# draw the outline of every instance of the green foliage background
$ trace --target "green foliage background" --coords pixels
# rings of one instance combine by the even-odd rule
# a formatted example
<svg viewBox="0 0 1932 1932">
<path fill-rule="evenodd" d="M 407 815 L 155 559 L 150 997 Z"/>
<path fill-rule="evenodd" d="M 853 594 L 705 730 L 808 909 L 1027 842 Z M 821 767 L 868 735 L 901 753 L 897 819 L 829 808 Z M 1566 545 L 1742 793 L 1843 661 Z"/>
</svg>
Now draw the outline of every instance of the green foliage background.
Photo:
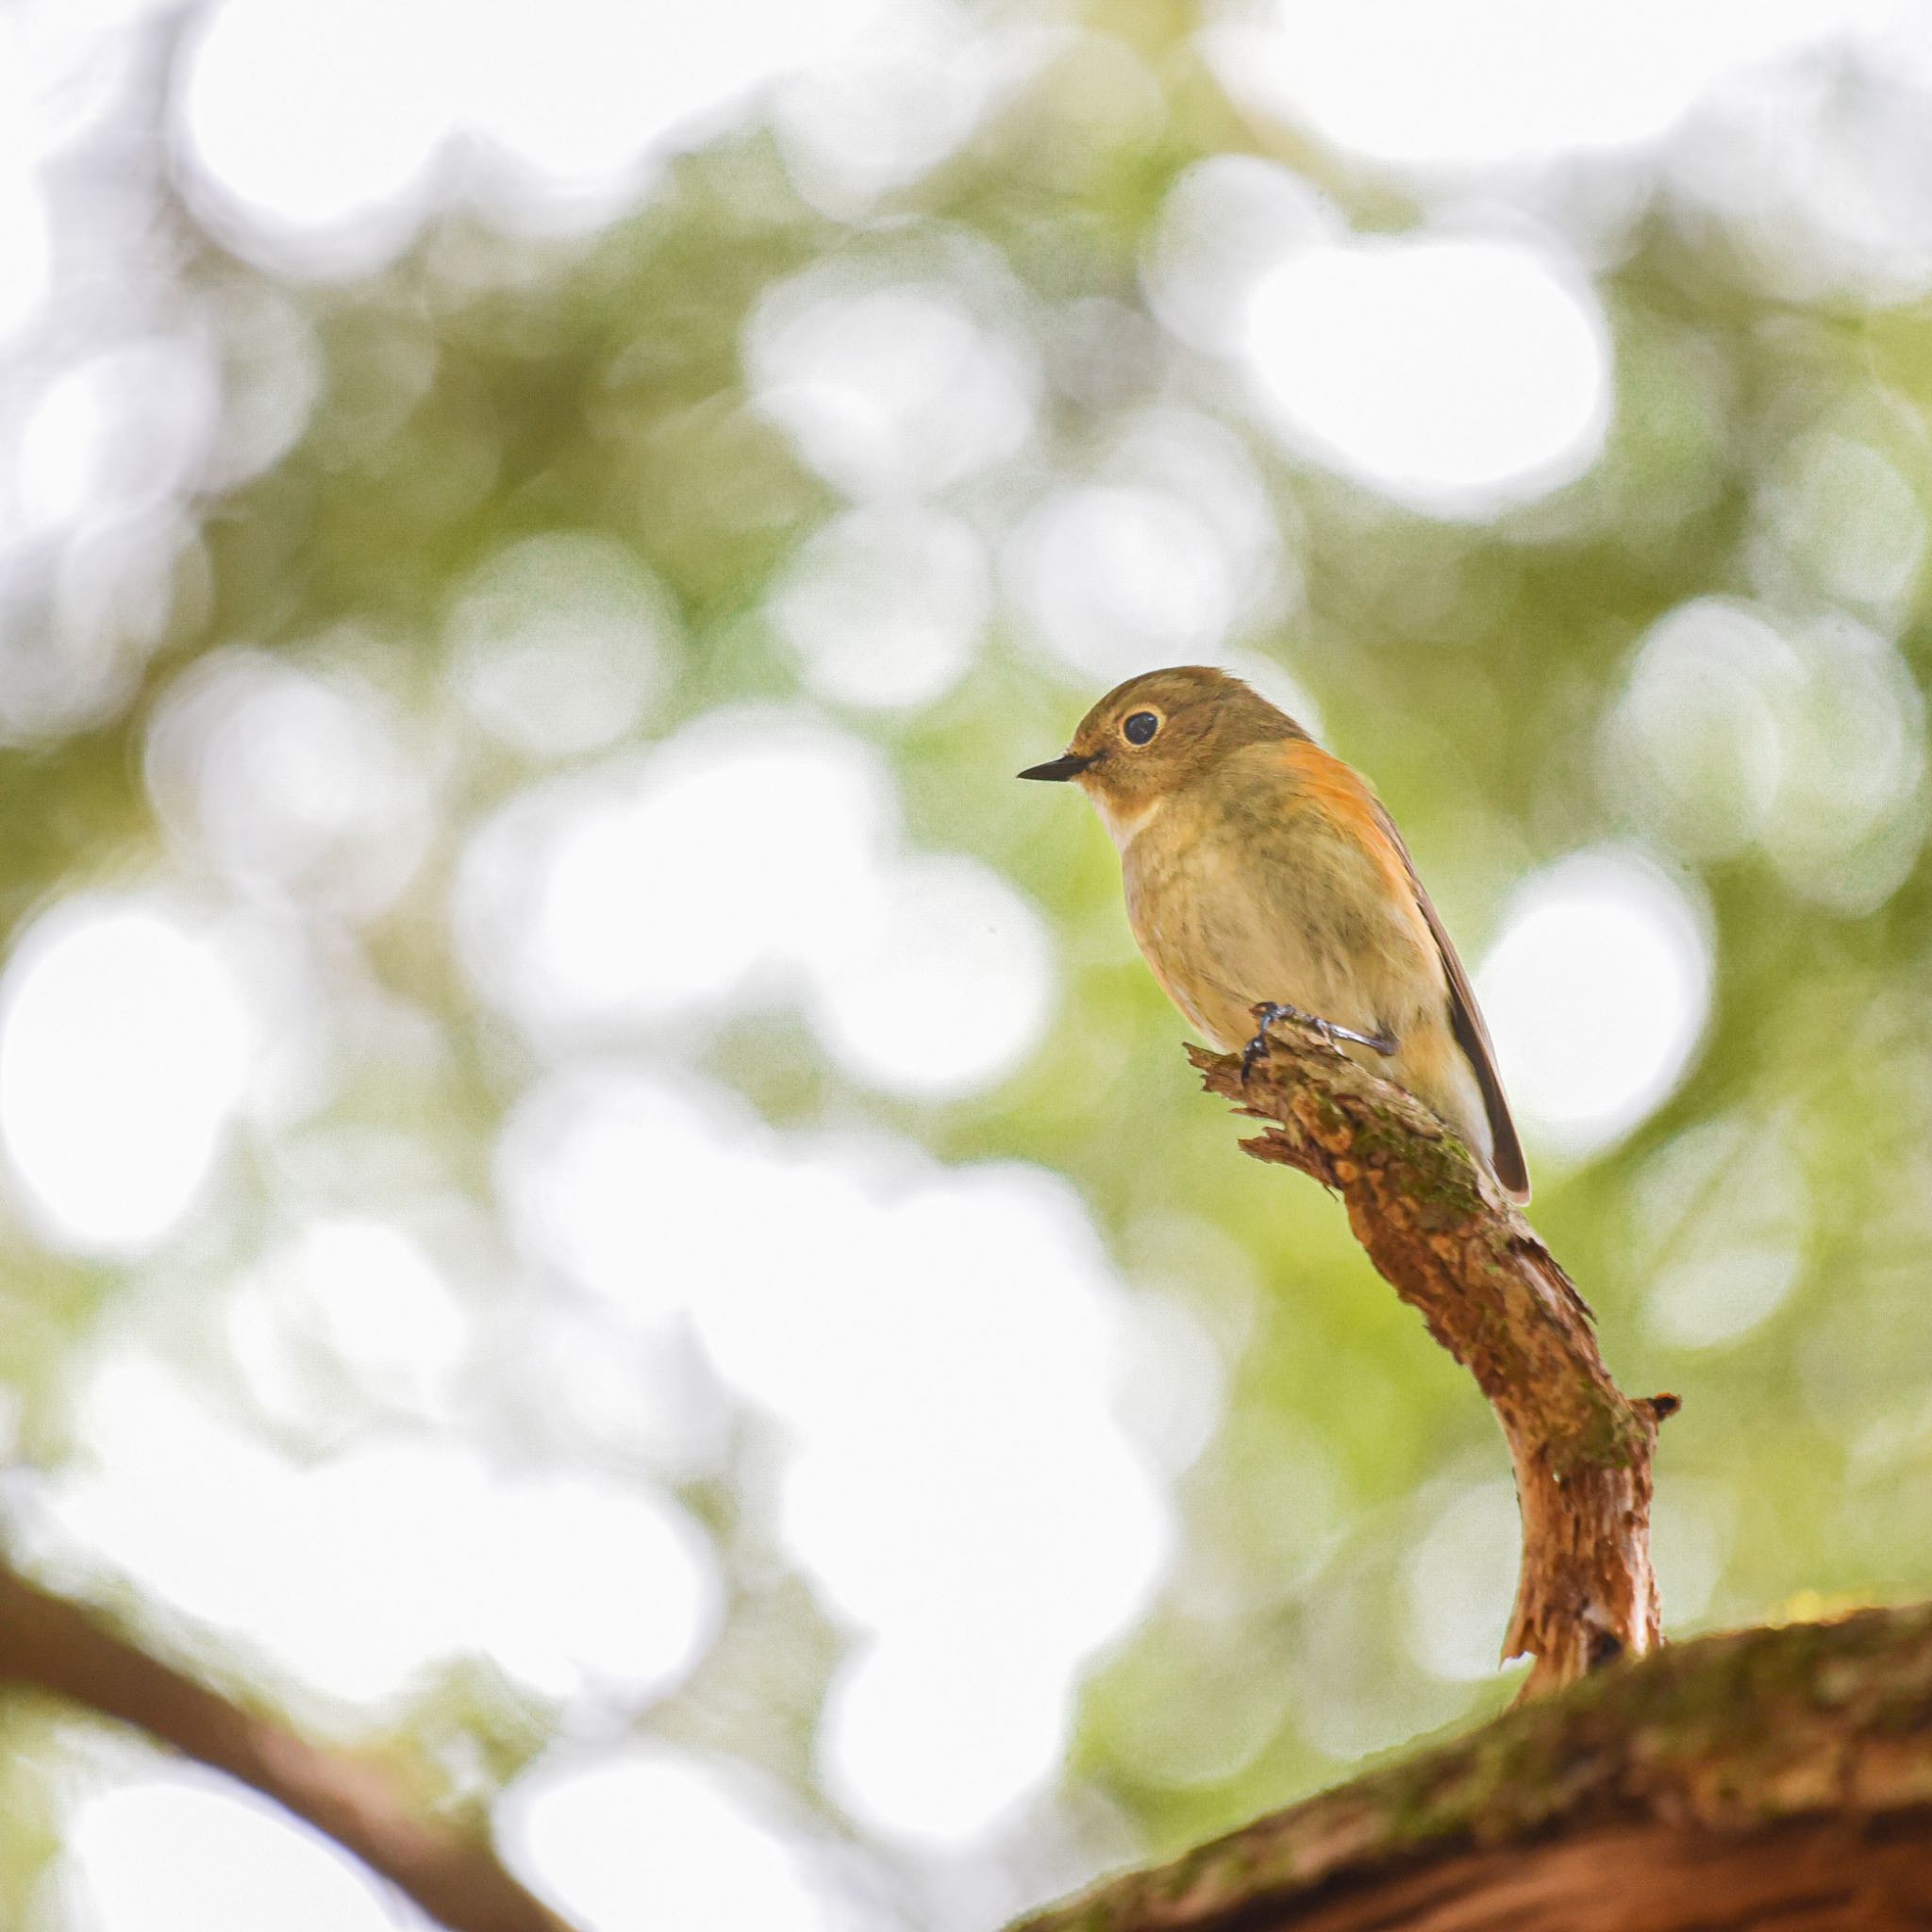
<svg viewBox="0 0 1932 1932">
<path fill-rule="evenodd" d="M 1236 108 L 1199 57 L 1186 6 L 1089 0 L 1061 43 L 951 158 L 853 224 L 809 206 L 756 110 L 668 164 L 641 207 L 583 242 L 519 240 L 463 209 L 439 215 L 393 267 L 344 285 L 285 279 L 225 252 L 172 193 L 161 199 L 175 301 L 275 291 L 316 329 L 324 384 L 301 438 L 261 476 L 194 501 L 201 560 L 127 698 L 100 722 L 0 751 L 0 908 L 11 932 L 78 888 L 142 880 L 169 863 L 142 777 L 148 721 L 202 654 L 239 639 L 311 662 L 334 625 L 355 626 L 361 672 L 454 762 L 430 861 L 363 941 L 376 980 L 434 1013 L 443 1052 L 423 1065 L 363 1066 L 330 1103 L 336 1119 L 425 1141 L 490 1214 L 491 1138 L 535 1064 L 481 1003 L 452 957 L 448 884 L 466 831 L 542 770 L 452 723 L 444 625 L 453 587 L 514 535 L 601 530 L 650 566 L 675 601 L 686 641 L 644 739 L 753 697 L 830 713 L 890 758 L 913 845 L 975 855 L 1013 880 L 1054 924 L 1064 988 L 1048 1037 L 1010 1079 L 950 1106 L 887 1099 L 842 1077 L 791 1012 L 749 1011 L 715 1035 L 704 1062 L 781 1128 L 876 1123 L 954 1162 L 1013 1156 L 1057 1169 L 1080 1190 L 1129 1281 L 1182 1299 L 1229 1354 L 1225 1417 L 1177 1489 L 1184 1530 L 1174 1578 L 1142 1624 L 1090 1674 L 1066 1779 L 1117 1807 L 1103 1855 L 1175 1846 L 1333 1780 L 1354 1758 L 1503 1702 L 1509 1685 L 1434 1676 L 1414 1650 L 1411 1557 L 1457 1495 L 1506 1472 L 1488 1412 L 1365 1267 L 1333 1203 L 1236 1155 L 1236 1127 L 1187 1073 L 1177 1021 L 1130 952 L 1111 848 L 1072 799 L 1014 787 L 1013 771 L 1056 750 L 1093 691 L 1002 611 L 960 682 L 932 705 L 884 717 L 812 698 L 763 598 L 840 499 L 747 399 L 739 343 L 751 308 L 777 279 L 827 258 L 913 258 L 942 225 L 990 247 L 1019 283 L 1050 377 L 1032 445 L 968 508 L 992 528 L 1152 401 L 1178 398 L 1225 423 L 1258 470 L 1307 584 L 1291 618 L 1232 642 L 1280 661 L 1319 702 L 1329 743 L 1378 780 L 1468 955 L 1479 958 L 1512 883 L 1541 862 L 1607 841 L 1639 842 L 1708 901 L 1716 989 L 1708 1026 L 1678 1090 L 1626 1139 L 1576 1167 L 1539 1156 L 1536 1222 L 1599 1310 L 1606 1355 L 1626 1389 L 1682 1393 L 1658 1465 L 1665 1609 L 1675 1630 L 1932 1590 L 1932 1343 L 1930 874 L 1920 791 L 1886 852 L 1824 883 L 1781 860 L 1868 755 L 1860 723 L 1811 690 L 1808 781 L 1751 819 L 1741 708 L 1687 717 L 1668 778 L 1615 754 L 1614 716 L 1648 627 L 1691 598 L 1752 598 L 1775 625 L 1855 617 L 1924 685 L 1932 645 L 1923 574 L 1877 608 L 1833 573 L 1860 514 L 1857 477 L 1778 524 L 1765 506 L 1821 436 L 1872 451 L 1932 515 L 1932 308 L 1823 278 L 1808 295 L 1770 285 L 1750 233 L 1682 203 L 1640 156 L 1578 168 L 1574 207 L 1623 206 L 1617 242 L 1592 257 L 1615 339 L 1616 411 L 1603 460 L 1546 503 L 1474 524 L 1415 516 L 1277 448 L 1227 368 L 1161 333 L 1141 287 L 1151 235 L 1172 184 L 1204 156 L 1253 152 L 1307 177 L 1364 228 L 1402 232 L 1432 217 L 1431 192 Z M 692 1484 L 687 1498 L 738 1562 L 732 1623 L 691 1686 L 639 1724 L 773 1766 L 814 1801 L 810 1727 L 841 1637 L 757 1538 L 761 1474 L 755 1457 Z M 15 1460 L 28 1483 L 69 1456 L 75 1366 L 127 1296 L 175 1294 L 192 1359 L 194 1272 L 242 1266 L 272 1220 L 275 1160 L 245 1141 L 232 1149 L 223 1224 L 182 1251 L 123 1266 L 64 1259 L 14 1224 L 0 1274 L 0 1371 L 17 1407 Z M 478 1738 L 495 1777 L 541 1749 L 549 1721 L 483 1671 L 455 1674 L 383 1723 L 433 1755 Z M 1645 1314 L 1654 1285 L 1698 1265 L 1779 1266 L 1796 1249 L 1796 1286 L 1731 1341 L 1692 1349 Z M 0 1866 L 22 1902 L 48 1848 L 59 1721 L 13 1708 Z M 231 1686 L 236 1657 L 96 1577 L 91 1586 Z M 1046 336 L 1081 303 L 1095 348 L 1083 372 Z M 238 1373 L 209 1342 L 194 1369 L 217 1391 Z M 1770 1167 L 1786 1195 L 1767 1218 L 1750 1176 Z M 799 1254 L 794 1294 L 838 1257 Z M 1500 1610 L 1507 1570 L 1469 1586 Z"/>
</svg>

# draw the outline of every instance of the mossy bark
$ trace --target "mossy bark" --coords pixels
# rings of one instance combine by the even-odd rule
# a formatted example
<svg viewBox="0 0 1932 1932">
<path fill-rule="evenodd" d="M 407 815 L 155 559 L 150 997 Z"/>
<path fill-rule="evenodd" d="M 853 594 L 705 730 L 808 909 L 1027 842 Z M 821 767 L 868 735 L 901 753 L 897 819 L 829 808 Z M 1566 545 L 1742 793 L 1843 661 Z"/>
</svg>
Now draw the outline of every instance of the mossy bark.
<svg viewBox="0 0 1932 1932">
<path fill-rule="evenodd" d="M 1354 1232 L 1378 1271 L 1422 1315 L 1432 1337 L 1470 1371 L 1496 1414 L 1509 1446 L 1524 1533 L 1519 1590 L 1502 1654 L 1533 1657 L 1524 1695 L 1539 1695 L 1574 1681 L 1609 1659 L 1647 1653 L 1660 1639 L 1660 1607 L 1648 1547 L 1652 1461 L 1658 1422 L 1677 1406 L 1673 1396 L 1627 1400 L 1604 1367 L 1587 1303 L 1493 1178 L 1430 1110 L 1330 1046 L 1312 1029 L 1283 1022 L 1270 1035 L 1270 1051 L 1245 1071 L 1239 1058 L 1190 1049 L 1207 1086 L 1270 1125 L 1242 1145 L 1251 1156 L 1305 1172 L 1343 1197 Z"/>
<path fill-rule="evenodd" d="M 1687 1643 L 1593 1675 L 1556 1695 L 1518 1708 L 1457 1742 L 1429 1750 L 1159 1866 L 1114 1879 L 1075 1902 L 1026 1921 L 1016 1932 L 1899 1932 L 1932 1925 L 1932 1606 L 1862 1612 L 1840 1622 L 1752 1630 Z"/>
</svg>

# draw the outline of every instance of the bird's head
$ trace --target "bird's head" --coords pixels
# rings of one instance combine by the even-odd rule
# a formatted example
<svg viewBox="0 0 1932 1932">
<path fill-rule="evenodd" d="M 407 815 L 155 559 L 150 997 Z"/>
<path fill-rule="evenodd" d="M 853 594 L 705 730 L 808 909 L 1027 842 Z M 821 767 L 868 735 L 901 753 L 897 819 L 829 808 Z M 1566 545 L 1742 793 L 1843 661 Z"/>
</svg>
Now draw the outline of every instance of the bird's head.
<svg viewBox="0 0 1932 1932">
<path fill-rule="evenodd" d="M 1073 781 L 1087 793 L 1118 844 L 1124 847 L 1172 796 L 1213 771 L 1229 753 L 1245 745 L 1307 736 L 1295 722 L 1239 679 L 1213 668 L 1188 666 L 1150 672 L 1127 680 L 1097 702 L 1080 723 L 1063 757 L 1020 773 L 1022 779 Z"/>
</svg>

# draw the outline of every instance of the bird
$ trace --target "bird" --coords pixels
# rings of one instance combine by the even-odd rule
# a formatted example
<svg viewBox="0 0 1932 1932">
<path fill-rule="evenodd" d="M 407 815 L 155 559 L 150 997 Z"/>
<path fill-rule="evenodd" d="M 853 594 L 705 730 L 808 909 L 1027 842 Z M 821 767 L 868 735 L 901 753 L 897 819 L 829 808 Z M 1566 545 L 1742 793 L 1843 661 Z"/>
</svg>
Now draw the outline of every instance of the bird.
<svg viewBox="0 0 1932 1932">
<path fill-rule="evenodd" d="M 1129 925 L 1154 975 L 1184 1017 L 1223 1053 L 1243 1052 L 1244 1077 L 1276 1019 L 1297 1018 L 1431 1108 L 1487 1165 L 1506 1193 L 1520 1205 L 1529 1199 L 1528 1169 L 1499 1076 L 1496 1056 L 1467 975 L 1395 825 L 1370 783 L 1245 681 L 1209 666 L 1181 666 L 1137 675 L 1102 697 L 1081 721 L 1062 757 L 1019 773 L 1021 779 L 1071 782 L 1086 793 L 1121 855 Z"/>
</svg>

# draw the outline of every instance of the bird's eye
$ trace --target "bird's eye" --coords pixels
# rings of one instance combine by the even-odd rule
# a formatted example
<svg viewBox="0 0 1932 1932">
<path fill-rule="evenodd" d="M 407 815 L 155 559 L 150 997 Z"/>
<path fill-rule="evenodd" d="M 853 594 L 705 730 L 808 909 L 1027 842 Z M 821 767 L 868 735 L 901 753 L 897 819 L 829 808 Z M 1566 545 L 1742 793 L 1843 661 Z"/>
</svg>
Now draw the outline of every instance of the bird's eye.
<svg viewBox="0 0 1932 1932">
<path fill-rule="evenodd" d="M 1143 745 L 1150 741 L 1159 728 L 1160 719 L 1152 711 L 1139 711 L 1127 716 L 1122 726 L 1123 735 L 1133 744 Z"/>
</svg>

